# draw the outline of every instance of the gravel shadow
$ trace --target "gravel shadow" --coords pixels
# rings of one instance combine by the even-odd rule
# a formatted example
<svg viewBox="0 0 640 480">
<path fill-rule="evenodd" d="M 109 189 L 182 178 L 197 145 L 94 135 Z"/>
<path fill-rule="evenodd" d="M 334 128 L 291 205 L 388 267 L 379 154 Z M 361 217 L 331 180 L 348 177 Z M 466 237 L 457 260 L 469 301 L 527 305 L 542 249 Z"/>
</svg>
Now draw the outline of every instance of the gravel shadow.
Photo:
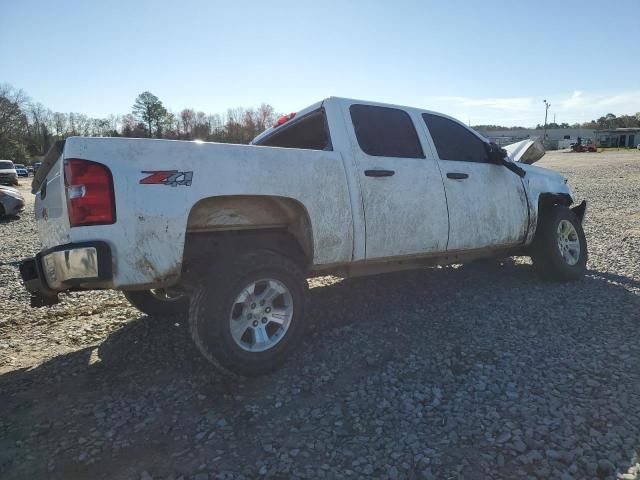
<svg viewBox="0 0 640 480">
<path fill-rule="evenodd" d="M 396 402 L 405 392 L 418 387 L 423 396 L 416 434 L 440 462 L 429 467 L 450 475 L 456 462 L 483 462 L 503 454 L 501 470 L 521 466 L 518 453 L 558 451 L 569 456 L 553 460 L 560 471 L 575 463 L 588 472 L 614 441 L 620 458 L 613 459 L 617 465 L 631 465 L 633 452 L 640 447 L 640 400 L 640 351 L 637 340 L 640 300 L 632 291 L 640 282 L 621 276 L 592 270 L 582 281 L 566 284 L 543 283 L 535 278 L 530 265 L 505 262 L 431 269 L 347 280 L 311 290 L 308 337 L 284 368 L 270 376 L 251 380 L 225 378 L 213 371 L 194 349 L 183 318 L 160 319 L 143 316 L 129 321 L 100 344 L 52 358 L 37 367 L 0 375 L 0 471 L 8 478 L 130 478 L 151 464 L 159 471 L 193 472 L 217 450 L 225 451 L 241 437 L 247 460 L 265 456 L 265 445 L 309 440 L 309 431 L 329 429 L 334 449 L 343 444 L 367 452 L 371 445 L 351 445 L 356 436 L 375 437 L 373 427 L 361 425 L 361 418 L 378 414 L 385 402 Z M 398 425 L 382 423 L 388 435 L 400 442 L 417 413 L 396 407 Z M 339 428 L 322 422 L 337 405 L 352 413 L 339 415 Z M 351 399 L 371 383 L 385 387 L 362 398 L 362 404 L 351 405 Z M 72 431 L 77 444 L 61 444 L 58 433 Z M 299 462 L 314 465 L 323 461 L 314 452 Z M 534 457 L 522 467 L 532 474 L 537 465 Z M 239 458 L 230 457 L 223 466 L 233 471 Z M 414 465 L 416 474 L 425 466 Z"/>
</svg>

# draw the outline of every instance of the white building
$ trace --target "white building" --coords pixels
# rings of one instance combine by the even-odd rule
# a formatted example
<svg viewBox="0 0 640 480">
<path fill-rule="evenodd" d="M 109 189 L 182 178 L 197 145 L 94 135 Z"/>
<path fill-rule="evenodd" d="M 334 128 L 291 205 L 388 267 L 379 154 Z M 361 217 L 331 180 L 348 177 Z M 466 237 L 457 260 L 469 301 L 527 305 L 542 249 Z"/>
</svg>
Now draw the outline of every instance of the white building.
<svg viewBox="0 0 640 480">
<path fill-rule="evenodd" d="M 546 138 L 544 142 L 545 146 L 548 150 L 552 150 L 560 148 L 569 148 L 570 145 L 577 142 L 579 137 L 583 143 L 588 143 L 589 140 L 596 141 L 596 130 L 580 128 L 566 128 L 558 129 L 546 129 Z M 529 138 L 542 138 L 544 129 L 508 129 L 506 130 L 489 130 L 491 131 L 477 130 L 485 137 L 499 145 L 505 145 Z"/>
</svg>

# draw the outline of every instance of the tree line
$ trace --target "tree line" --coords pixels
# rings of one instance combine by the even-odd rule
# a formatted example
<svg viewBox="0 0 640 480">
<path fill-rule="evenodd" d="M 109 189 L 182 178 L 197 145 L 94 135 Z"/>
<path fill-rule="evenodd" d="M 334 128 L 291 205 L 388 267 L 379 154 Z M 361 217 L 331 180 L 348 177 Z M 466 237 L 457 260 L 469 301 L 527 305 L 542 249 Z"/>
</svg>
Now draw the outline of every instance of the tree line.
<svg viewBox="0 0 640 480">
<path fill-rule="evenodd" d="M 94 118 L 78 113 L 53 112 L 42 104 L 31 100 L 24 91 L 3 83 L 0 87 L 0 159 L 10 159 L 24 163 L 33 161 L 46 153 L 54 141 L 74 136 L 157 138 L 184 140 L 196 140 L 246 144 L 259 133 L 272 125 L 278 116 L 271 105 L 263 104 L 256 108 L 240 108 L 228 109 L 226 113 L 208 114 L 188 107 L 176 113 L 166 108 L 157 96 L 147 91 L 140 94 L 134 101 L 131 112 L 123 115 L 112 114 L 105 118 Z M 569 124 L 548 123 L 546 128 L 570 128 L 603 129 L 630 127 L 640 127 L 640 112 L 634 115 L 617 116 L 611 113 L 589 122 Z M 525 127 L 507 127 L 496 125 L 475 125 L 474 129 L 483 131 L 525 129 Z M 543 125 L 538 124 L 535 129 L 542 129 Z"/>
<path fill-rule="evenodd" d="M 547 123 L 547 129 L 566 129 L 570 128 L 575 129 L 581 128 L 594 130 L 598 130 L 620 128 L 640 128 L 640 111 L 634 115 L 625 115 L 617 116 L 613 113 L 609 113 L 601 117 L 596 120 L 592 120 L 588 122 L 570 124 L 565 122 L 560 124 L 553 122 Z M 528 128 L 520 126 L 510 127 L 496 125 L 475 125 L 471 128 L 480 131 L 519 130 L 525 130 Z M 540 130 L 544 128 L 544 124 L 537 124 L 535 129 Z"/>
<path fill-rule="evenodd" d="M 70 112 L 54 112 L 38 102 L 32 101 L 23 90 L 5 84 L 0 86 L 0 159 L 9 159 L 23 163 L 33 161 L 45 154 L 54 142 L 72 136 L 155 138 L 183 140 L 197 140 L 247 144 L 258 134 L 273 124 L 278 116 L 271 105 L 263 104 L 256 108 L 232 108 L 225 113 L 208 114 L 188 107 L 176 113 L 167 109 L 159 98 L 150 92 L 142 92 L 134 101 L 131 112 L 123 115 L 112 114 L 105 118 L 93 118 L 83 114 Z"/>
</svg>

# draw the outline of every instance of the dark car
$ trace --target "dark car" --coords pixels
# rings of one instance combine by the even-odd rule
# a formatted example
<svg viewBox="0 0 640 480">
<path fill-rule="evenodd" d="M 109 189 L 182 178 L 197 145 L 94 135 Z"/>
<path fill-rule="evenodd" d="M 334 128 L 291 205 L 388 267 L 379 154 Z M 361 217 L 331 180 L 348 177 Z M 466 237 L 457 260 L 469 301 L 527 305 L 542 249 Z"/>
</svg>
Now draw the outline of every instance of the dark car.
<svg viewBox="0 0 640 480">
<path fill-rule="evenodd" d="M 25 165 L 21 164 L 15 164 L 15 167 L 18 177 L 28 177 L 28 171 Z"/>
</svg>

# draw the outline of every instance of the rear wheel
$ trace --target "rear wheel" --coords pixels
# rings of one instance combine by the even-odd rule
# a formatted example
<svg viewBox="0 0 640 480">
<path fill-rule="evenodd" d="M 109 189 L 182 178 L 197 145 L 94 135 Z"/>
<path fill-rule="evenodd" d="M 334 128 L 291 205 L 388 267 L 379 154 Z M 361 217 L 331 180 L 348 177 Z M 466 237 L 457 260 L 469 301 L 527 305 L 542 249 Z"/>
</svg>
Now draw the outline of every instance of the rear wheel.
<svg viewBox="0 0 640 480">
<path fill-rule="evenodd" d="M 548 279 L 566 281 L 579 279 L 586 272 L 587 252 L 587 243 L 581 223 L 574 213 L 569 208 L 562 206 L 554 206 L 544 212 L 534 242 L 532 257 L 534 265 L 542 277 Z"/>
<path fill-rule="evenodd" d="M 186 295 L 166 289 L 152 289 L 154 290 L 136 291 L 127 291 L 123 292 L 128 301 L 139 310 L 148 315 L 153 317 L 174 316 L 185 315 L 189 309 L 189 299 Z"/>
<path fill-rule="evenodd" d="M 289 258 L 270 251 L 263 250 L 243 254 L 234 259 L 223 262 L 210 274 L 208 280 L 196 289 L 191 297 L 190 326 L 193 339 L 201 353 L 222 372 L 247 376 L 256 376 L 268 373 L 279 367 L 300 341 L 304 332 L 303 321 L 308 285 L 301 269 Z"/>
</svg>

